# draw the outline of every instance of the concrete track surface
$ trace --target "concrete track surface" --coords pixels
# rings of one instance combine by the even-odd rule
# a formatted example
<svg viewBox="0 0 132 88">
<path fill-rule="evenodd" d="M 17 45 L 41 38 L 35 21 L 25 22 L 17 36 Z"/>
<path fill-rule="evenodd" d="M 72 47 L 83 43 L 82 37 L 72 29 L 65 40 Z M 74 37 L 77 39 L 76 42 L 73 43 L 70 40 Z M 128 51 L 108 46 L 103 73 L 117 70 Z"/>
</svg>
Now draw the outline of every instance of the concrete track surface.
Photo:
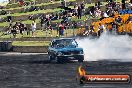
<svg viewBox="0 0 132 88">
<path fill-rule="evenodd" d="M 76 71 L 79 65 L 79 63 L 74 61 L 75 62 L 68 62 L 63 64 L 49 63 L 47 59 L 48 57 L 47 55 L 43 54 L 19 54 L 14 54 L 2 55 L 1 53 L 0 58 L 0 88 L 132 88 L 132 84 L 131 82 L 127 84 L 91 84 L 79 85 L 77 84 L 75 79 L 76 75 Z M 84 62 L 83 64 L 86 68 L 87 73 L 90 74 L 94 73 L 95 74 L 103 74 L 107 73 L 112 74 L 128 74 L 132 75 L 132 62 L 123 62 L 111 61 L 107 61 L 101 60 L 103 61 Z"/>
</svg>

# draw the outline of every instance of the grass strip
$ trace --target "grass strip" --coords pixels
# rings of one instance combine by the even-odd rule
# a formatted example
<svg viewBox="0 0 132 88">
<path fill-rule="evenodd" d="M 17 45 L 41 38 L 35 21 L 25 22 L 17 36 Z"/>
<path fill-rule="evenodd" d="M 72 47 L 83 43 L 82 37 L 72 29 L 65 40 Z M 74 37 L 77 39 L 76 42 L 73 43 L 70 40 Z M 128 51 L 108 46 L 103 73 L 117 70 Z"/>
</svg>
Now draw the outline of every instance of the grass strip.
<svg viewBox="0 0 132 88">
<path fill-rule="evenodd" d="M 50 42 L 51 41 L 13 41 L 12 45 L 15 46 L 48 46 Z"/>
</svg>

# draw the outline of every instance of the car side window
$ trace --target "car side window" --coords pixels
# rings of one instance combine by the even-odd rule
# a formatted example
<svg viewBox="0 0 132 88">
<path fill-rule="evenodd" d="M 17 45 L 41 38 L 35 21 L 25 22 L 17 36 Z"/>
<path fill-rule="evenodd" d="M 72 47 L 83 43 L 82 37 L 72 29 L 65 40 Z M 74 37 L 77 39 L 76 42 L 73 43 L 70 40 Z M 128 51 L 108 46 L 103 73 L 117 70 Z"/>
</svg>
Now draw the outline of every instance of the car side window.
<svg viewBox="0 0 132 88">
<path fill-rule="evenodd" d="M 75 40 L 74 39 L 71 43 L 73 44 L 71 45 L 78 46 L 77 42 Z"/>
<path fill-rule="evenodd" d="M 56 42 L 54 40 L 51 45 L 51 47 L 55 47 L 56 46 Z"/>
</svg>

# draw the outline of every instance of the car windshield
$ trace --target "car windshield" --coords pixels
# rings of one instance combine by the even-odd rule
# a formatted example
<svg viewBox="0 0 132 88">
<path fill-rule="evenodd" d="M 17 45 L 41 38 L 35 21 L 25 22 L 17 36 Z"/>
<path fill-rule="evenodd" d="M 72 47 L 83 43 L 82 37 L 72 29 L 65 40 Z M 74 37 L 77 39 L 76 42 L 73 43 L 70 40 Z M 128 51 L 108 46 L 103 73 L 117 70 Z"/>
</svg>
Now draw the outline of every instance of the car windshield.
<svg viewBox="0 0 132 88">
<path fill-rule="evenodd" d="M 63 47 L 77 47 L 77 42 L 73 39 L 59 39 L 61 40 L 56 40 L 53 44 L 54 47 L 62 48 Z"/>
</svg>

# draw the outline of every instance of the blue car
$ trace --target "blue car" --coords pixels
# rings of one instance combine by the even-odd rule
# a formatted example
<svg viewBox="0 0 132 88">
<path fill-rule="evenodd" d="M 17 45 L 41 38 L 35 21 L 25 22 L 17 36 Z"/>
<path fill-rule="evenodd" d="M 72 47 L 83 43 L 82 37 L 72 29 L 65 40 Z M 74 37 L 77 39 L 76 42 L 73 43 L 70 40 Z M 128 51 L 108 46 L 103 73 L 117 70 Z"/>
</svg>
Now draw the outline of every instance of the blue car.
<svg viewBox="0 0 132 88">
<path fill-rule="evenodd" d="M 76 43 L 75 39 L 71 38 L 61 38 L 59 39 L 53 39 L 50 44 L 48 50 L 49 60 L 52 61 L 59 62 L 57 63 L 63 62 L 67 60 L 78 60 L 78 62 L 83 62 L 84 58 L 84 53 L 82 48 L 79 48 L 77 42 Z"/>
</svg>

